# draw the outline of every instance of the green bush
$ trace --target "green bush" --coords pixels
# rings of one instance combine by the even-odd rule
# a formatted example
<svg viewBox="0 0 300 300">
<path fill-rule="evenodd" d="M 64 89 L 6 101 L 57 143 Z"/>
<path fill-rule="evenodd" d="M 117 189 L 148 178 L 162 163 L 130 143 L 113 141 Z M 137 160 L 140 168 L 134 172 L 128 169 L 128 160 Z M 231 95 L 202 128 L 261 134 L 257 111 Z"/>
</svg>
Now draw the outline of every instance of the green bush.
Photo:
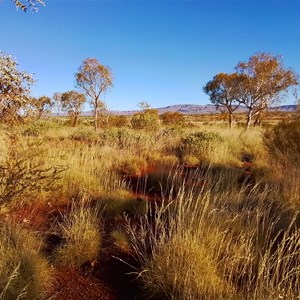
<svg viewBox="0 0 300 300">
<path fill-rule="evenodd" d="M 127 149 L 131 146 L 136 145 L 142 142 L 142 136 L 139 134 L 130 130 L 125 128 L 121 129 L 115 129 L 109 129 L 105 130 L 100 134 L 100 138 L 103 144 L 109 145 L 121 149 Z"/>
<path fill-rule="evenodd" d="M 131 124 L 133 129 L 155 130 L 159 129 L 159 116 L 157 110 L 153 109 L 147 109 L 143 112 L 140 112 L 133 115 L 131 119 Z"/>
<path fill-rule="evenodd" d="M 178 158 L 180 162 L 184 162 L 186 157 L 193 156 L 199 160 L 204 159 L 207 157 L 208 152 L 212 150 L 217 144 L 223 142 L 223 138 L 217 133 L 213 132 L 194 132 L 187 135 L 181 138 L 179 145 L 176 150 Z"/>
<path fill-rule="evenodd" d="M 25 136 L 37 137 L 44 134 L 46 132 L 51 129 L 57 129 L 62 125 L 57 123 L 59 122 L 55 122 L 47 120 L 39 120 L 26 126 L 26 128 L 22 131 L 22 135 Z"/>
</svg>

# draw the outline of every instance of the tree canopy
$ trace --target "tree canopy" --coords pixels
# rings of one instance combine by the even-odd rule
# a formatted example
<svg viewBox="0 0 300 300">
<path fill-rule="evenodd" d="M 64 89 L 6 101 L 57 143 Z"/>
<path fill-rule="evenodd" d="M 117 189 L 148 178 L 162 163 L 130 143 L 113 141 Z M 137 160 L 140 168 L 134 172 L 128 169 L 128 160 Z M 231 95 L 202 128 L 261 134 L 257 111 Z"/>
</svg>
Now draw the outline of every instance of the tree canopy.
<svg viewBox="0 0 300 300">
<path fill-rule="evenodd" d="M 74 127 L 76 126 L 77 122 L 79 116 L 82 111 L 83 105 L 86 101 L 85 95 L 76 91 L 70 91 L 63 93 L 61 96 L 61 100 L 62 108 L 68 112 L 72 119 L 72 123 Z"/>
<path fill-rule="evenodd" d="M 21 110 L 29 103 L 30 88 L 34 81 L 32 75 L 24 71 L 18 69 L 18 64 L 16 60 L 10 55 L 5 54 L 0 51 L 0 116 L 7 121 L 14 122 L 18 120 L 21 116 Z"/>
<path fill-rule="evenodd" d="M 229 119 L 229 127 L 233 126 L 232 125 L 234 111 L 238 108 L 240 103 L 238 102 L 239 94 L 238 84 L 239 78 L 238 74 L 235 73 L 231 74 L 221 73 L 214 76 L 213 80 L 209 81 L 203 88 L 204 92 L 209 95 L 211 102 L 216 105 L 217 108 L 221 107 L 225 107 L 228 113 Z"/>
<path fill-rule="evenodd" d="M 298 85 L 298 75 L 292 69 L 286 68 L 283 64 L 283 60 L 281 56 L 274 56 L 269 53 L 259 53 L 254 55 L 246 62 L 239 62 L 235 68 L 236 72 L 231 74 L 221 73 L 215 76 L 213 80 L 207 83 L 203 90 L 210 96 L 211 102 L 217 105 L 221 105 L 225 106 L 230 114 L 232 114 L 232 104 L 242 104 L 248 109 L 246 126 L 249 127 L 253 116 L 259 116 L 263 110 L 272 105 L 279 103 L 286 92 L 293 86 Z"/>
<path fill-rule="evenodd" d="M 50 113 L 51 109 L 52 105 L 53 107 L 53 102 L 52 102 L 50 97 L 44 96 L 43 96 L 36 98 L 34 97 L 29 100 L 29 103 L 32 113 L 37 116 L 37 119 L 40 119 L 44 114 L 49 113 Z"/>
</svg>

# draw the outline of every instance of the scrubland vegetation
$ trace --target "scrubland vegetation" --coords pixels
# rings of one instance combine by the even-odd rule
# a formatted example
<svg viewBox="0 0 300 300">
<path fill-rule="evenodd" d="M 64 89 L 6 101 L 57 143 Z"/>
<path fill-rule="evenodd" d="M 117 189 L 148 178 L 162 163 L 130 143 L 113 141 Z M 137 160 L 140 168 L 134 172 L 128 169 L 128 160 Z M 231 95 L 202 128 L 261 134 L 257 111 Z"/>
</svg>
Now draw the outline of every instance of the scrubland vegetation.
<svg viewBox="0 0 300 300">
<path fill-rule="evenodd" d="M 263 128 L 227 128 L 226 124 L 210 125 L 196 124 L 164 127 L 160 125 L 144 129 L 131 129 L 129 119 L 126 126 L 93 130 L 88 118 L 80 120 L 80 125 L 75 128 L 62 118 L 24 123 L 13 127 L 1 124 L 0 201 L 1 206 L 0 249 L 0 299 L 45 299 L 56 296 L 55 287 L 56 274 L 60 268 L 68 267 L 80 271 L 84 267 L 92 271 L 110 255 L 128 267 L 128 271 L 135 280 L 135 296 L 139 299 L 294 299 L 300 296 L 300 232 L 299 228 L 300 188 L 300 124 L 298 118 Z"/>
</svg>

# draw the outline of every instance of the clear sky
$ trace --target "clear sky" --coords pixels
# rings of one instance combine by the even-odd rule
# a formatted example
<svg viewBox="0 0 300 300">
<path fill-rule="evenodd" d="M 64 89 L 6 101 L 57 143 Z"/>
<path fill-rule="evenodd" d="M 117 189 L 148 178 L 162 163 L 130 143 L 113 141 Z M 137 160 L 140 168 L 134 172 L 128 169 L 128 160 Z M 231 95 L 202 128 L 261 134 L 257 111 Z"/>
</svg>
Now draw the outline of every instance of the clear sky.
<svg viewBox="0 0 300 300">
<path fill-rule="evenodd" d="M 282 55 L 286 66 L 291 67 L 300 74 L 300 0 L 177 0 L 122 0 L 46 0 L 46 7 L 41 7 L 38 13 L 24 12 L 16 9 L 10 0 L 0 0 L 0 50 L 15 56 L 20 64 L 20 68 L 34 74 L 38 81 L 32 89 L 34 96 L 52 96 L 54 92 L 62 92 L 74 89 L 74 74 L 83 60 L 88 57 L 95 57 L 103 64 L 110 67 L 114 76 L 114 87 L 105 95 L 104 99 L 110 109 L 137 109 L 137 102 L 146 101 L 153 107 L 159 107 L 175 104 L 208 104 L 210 99 L 202 92 L 202 87 L 216 74 L 222 72 L 232 72 L 235 65 L 240 61 L 244 61 L 257 52 L 269 52 Z"/>
</svg>

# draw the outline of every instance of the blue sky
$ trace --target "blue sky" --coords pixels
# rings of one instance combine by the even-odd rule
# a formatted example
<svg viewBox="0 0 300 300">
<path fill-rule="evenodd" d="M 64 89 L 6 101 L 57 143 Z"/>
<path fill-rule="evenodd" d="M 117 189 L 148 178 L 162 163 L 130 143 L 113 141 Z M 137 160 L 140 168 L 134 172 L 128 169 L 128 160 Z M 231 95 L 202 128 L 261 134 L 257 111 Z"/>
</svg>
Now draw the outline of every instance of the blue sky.
<svg viewBox="0 0 300 300">
<path fill-rule="evenodd" d="M 202 92 L 202 87 L 216 74 L 222 72 L 232 72 L 235 65 L 240 61 L 244 61 L 257 52 L 269 52 L 282 55 L 286 66 L 291 67 L 300 74 L 300 0 L 196 0 L 192 1 L 152 0 L 46 0 L 46 7 L 41 7 L 38 13 L 24 12 L 16 9 L 10 0 L 0 0 L 0 50 L 15 56 L 20 64 L 20 68 L 34 74 L 37 81 L 31 92 L 36 96 L 46 95 L 51 96 L 57 91 L 62 92 L 74 89 L 74 74 L 83 60 L 88 57 L 95 57 L 103 64 L 110 67 L 114 76 L 114 87 L 103 97 L 110 109 L 137 109 L 137 102 L 146 101 L 154 108 L 174 104 L 208 104 L 210 99 Z M 289 103 L 295 101 L 290 98 Z"/>
</svg>

